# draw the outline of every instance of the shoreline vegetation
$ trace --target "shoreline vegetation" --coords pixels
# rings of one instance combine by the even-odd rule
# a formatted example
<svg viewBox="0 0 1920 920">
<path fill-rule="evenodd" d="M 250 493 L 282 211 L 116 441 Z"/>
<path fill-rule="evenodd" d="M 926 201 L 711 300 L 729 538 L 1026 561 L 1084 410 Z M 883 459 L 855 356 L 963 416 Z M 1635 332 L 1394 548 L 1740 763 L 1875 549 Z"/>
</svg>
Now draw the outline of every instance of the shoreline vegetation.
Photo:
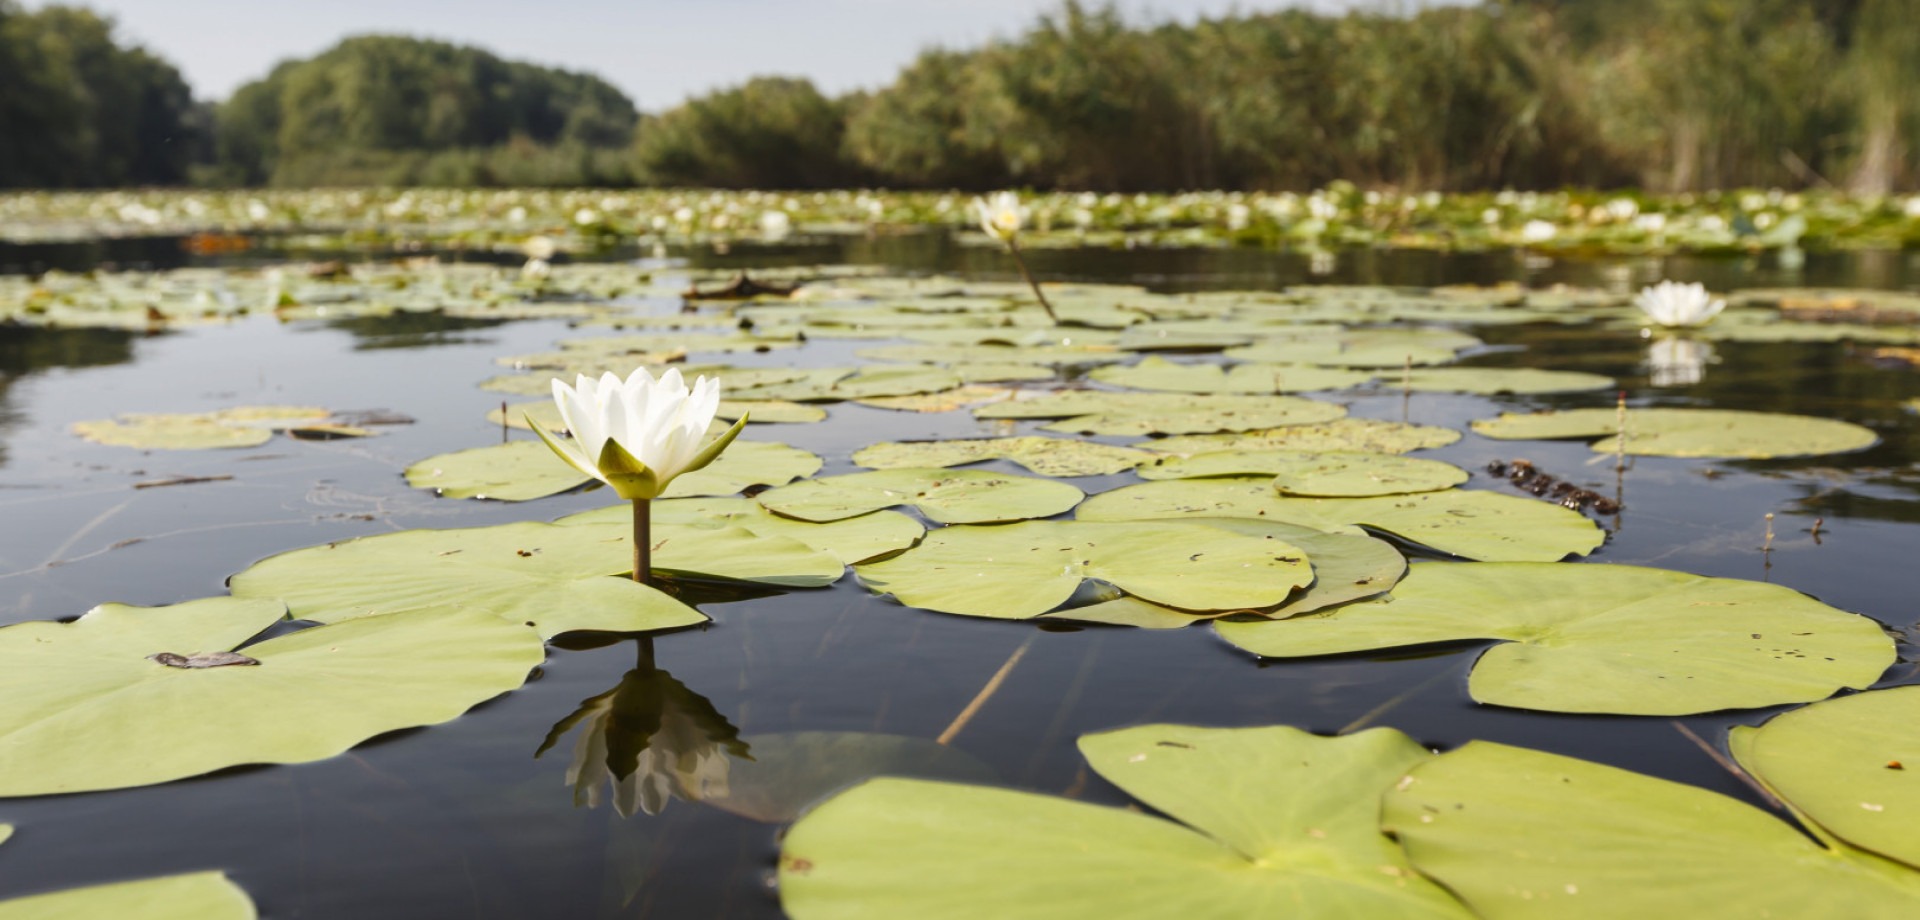
<svg viewBox="0 0 1920 920">
<path fill-rule="evenodd" d="M 1618 0 L 1606 4 L 1513 0 L 1413 9 L 1363 7 L 1339 15 L 1291 10 L 1162 23 L 1130 21 L 1113 9 L 1065 2 L 1016 37 L 969 49 L 927 49 L 882 89 L 829 98 L 803 78 L 764 76 L 649 114 L 599 76 L 505 60 L 485 50 L 399 36 L 356 35 L 309 59 L 286 61 L 223 101 L 195 100 L 173 64 L 116 38 L 111 21 L 81 7 L 24 8 L 0 0 L 0 70 L 15 75 L 0 90 L 0 187 L 249 186 L 621 187 L 991 189 L 1127 192 L 1191 190 L 1307 191 L 1337 182 L 1397 191 L 1589 188 L 1681 193 L 1733 187 L 1840 190 L 1871 197 L 1920 189 L 1920 25 L 1907 0 Z"/>
</svg>

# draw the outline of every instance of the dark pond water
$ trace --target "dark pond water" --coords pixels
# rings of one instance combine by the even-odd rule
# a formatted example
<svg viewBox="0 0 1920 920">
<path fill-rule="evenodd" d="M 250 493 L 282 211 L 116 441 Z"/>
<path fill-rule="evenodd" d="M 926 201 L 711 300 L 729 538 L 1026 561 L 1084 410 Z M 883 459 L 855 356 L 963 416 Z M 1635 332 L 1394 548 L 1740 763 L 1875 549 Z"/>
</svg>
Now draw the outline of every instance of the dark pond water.
<svg viewBox="0 0 1920 920">
<path fill-rule="evenodd" d="M 550 519 L 612 502 L 603 491 L 514 505 L 444 500 L 407 488 L 400 469 L 428 455 L 499 440 L 483 416 L 500 398 L 477 388 L 499 355 L 544 349 L 570 331 L 560 320 L 481 325 L 415 316 L 278 325 L 269 318 L 163 336 L 0 330 L 0 623 L 74 616 L 102 601 L 157 605 L 223 593 L 225 578 L 273 552 L 389 530 Z M 530 684 L 449 724 L 384 737 L 333 760 L 301 766 L 242 769 L 147 789 L 0 802 L 0 820 L 19 829 L 0 855 L 0 897 L 162 873 L 223 868 L 274 918 L 778 917 L 771 879 L 780 828 L 685 800 L 624 819 L 611 806 L 579 807 L 567 780 L 572 737 L 536 759 L 547 732 L 585 700 L 623 684 L 640 652 L 631 640 L 562 642 Z M 1675 719 L 1545 715 L 1473 704 L 1464 683 L 1479 646 L 1262 664 L 1199 627 L 1176 632 L 1047 628 L 918 612 L 870 597 L 848 579 L 830 589 L 705 601 L 711 625 L 657 637 L 653 651 L 675 699 L 701 698 L 746 738 L 790 731 L 874 732 L 929 738 L 942 733 L 1017 649 L 1024 655 L 951 744 L 1010 786 L 1116 804 L 1126 799 L 1083 768 L 1072 739 L 1085 732 L 1158 721 L 1230 726 L 1285 723 L 1328 734 L 1367 725 L 1392 725 L 1437 748 L 1485 738 L 1591 759 L 1754 799 L 1681 729 L 1715 742 L 1730 724 L 1760 722 L 1769 711 Z M 1596 560 L 1774 581 L 1907 632 L 1917 620 L 1910 572 L 1920 552 L 1920 422 L 1898 404 L 1920 393 L 1914 372 L 1874 367 L 1842 345 L 1719 345 L 1700 385 L 1657 389 L 1647 381 L 1645 345 L 1632 334 L 1547 326 L 1478 330 L 1495 347 L 1467 362 L 1588 370 L 1618 376 L 1636 402 L 1789 411 L 1848 419 L 1877 429 L 1881 446 L 1844 457 L 1740 463 L 1640 458 L 1624 476 L 1625 509 Z M 1529 263 L 1514 256 L 1374 252 L 1345 256 L 1319 275 L 1308 257 L 1257 252 L 1036 252 L 1036 268 L 1048 277 L 1137 282 L 1161 289 L 1262 288 L 1319 281 L 1424 284 L 1510 280 L 1632 286 L 1667 277 L 1729 287 L 1794 284 L 1912 288 L 1920 284 L 1920 254 L 1814 254 L 1794 272 L 1770 263 L 1696 260 Z M 279 439 L 253 450 L 150 453 L 87 444 L 67 432 L 71 422 L 129 411 L 196 411 L 258 401 L 397 410 L 419 420 L 375 439 L 314 443 Z M 786 441 L 823 455 L 826 474 L 850 471 L 849 453 L 873 440 L 984 435 L 1001 430 L 958 413 L 920 416 L 836 404 L 824 424 L 756 427 L 752 438 Z M 852 261 L 1007 278 L 999 257 L 924 237 L 691 255 L 703 266 Z M 1344 398 L 1354 415 L 1459 427 L 1503 409 L 1610 404 L 1611 394 L 1511 400 L 1398 393 Z M 1477 471 L 1492 459 L 1525 456 L 1548 472 L 1612 490 L 1614 474 L 1581 444 L 1493 442 L 1471 435 L 1430 455 Z M 836 364 L 845 344 L 826 342 L 754 360 Z M 172 476 L 231 475 L 231 480 L 136 491 L 133 483 Z M 0 264 L 58 261 L 57 253 L 13 251 Z M 1091 493 L 1133 481 L 1125 475 L 1076 481 Z M 1772 552 L 1760 553 L 1766 513 L 1777 514 Z M 1903 659 L 1885 681 L 1912 682 L 1916 670 Z M 141 260 L 98 248 L 75 258 Z M 1509 489 L 1480 473 L 1469 488 Z"/>
</svg>

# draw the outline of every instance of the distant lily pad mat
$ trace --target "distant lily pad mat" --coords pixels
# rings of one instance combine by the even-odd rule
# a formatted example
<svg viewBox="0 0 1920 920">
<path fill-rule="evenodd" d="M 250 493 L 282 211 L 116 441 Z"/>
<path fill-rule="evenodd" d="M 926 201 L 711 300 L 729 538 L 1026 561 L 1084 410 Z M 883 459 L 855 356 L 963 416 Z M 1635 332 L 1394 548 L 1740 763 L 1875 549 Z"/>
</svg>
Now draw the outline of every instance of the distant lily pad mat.
<svg viewBox="0 0 1920 920">
<path fill-rule="evenodd" d="M 1483 436 L 1503 440 L 1607 437 L 1592 444 L 1592 450 L 1601 453 L 1623 452 L 1639 455 L 1681 457 L 1717 457 L 1755 459 L 1832 454 L 1864 449 L 1877 443 L 1879 437 L 1870 429 L 1841 420 L 1786 414 L 1687 408 L 1631 408 L 1626 413 L 1626 437 L 1619 437 L 1619 413 L 1612 407 L 1525 414 L 1504 414 L 1494 419 L 1473 421 L 1472 429 Z"/>
</svg>

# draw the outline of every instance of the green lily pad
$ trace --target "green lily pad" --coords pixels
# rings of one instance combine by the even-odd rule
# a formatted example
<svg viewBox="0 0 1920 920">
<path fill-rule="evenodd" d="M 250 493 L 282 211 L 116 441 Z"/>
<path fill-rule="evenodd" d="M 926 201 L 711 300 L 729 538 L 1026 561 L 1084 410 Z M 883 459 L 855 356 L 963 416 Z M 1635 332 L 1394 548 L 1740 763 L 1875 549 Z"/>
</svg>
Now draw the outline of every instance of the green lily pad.
<svg viewBox="0 0 1920 920">
<path fill-rule="evenodd" d="M 1129 393 L 1083 390 L 1046 394 L 1033 399 L 996 403 L 975 410 L 975 416 L 984 419 L 1062 419 L 1042 427 L 1050 431 L 1110 435 L 1174 434 L 1237 431 L 1326 422 L 1346 415 L 1343 406 L 1296 397 L 1217 394 Z"/>
<path fill-rule="evenodd" d="M 925 738 L 874 733 L 810 731 L 749 736 L 741 740 L 751 748 L 753 759 L 733 761 L 725 787 L 712 788 L 695 796 L 703 803 L 740 816 L 770 824 L 786 824 L 795 820 L 808 806 L 857 783 L 882 776 L 958 782 L 992 782 L 995 778 L 992 768 L 967 753 Z"/>
<path fill-rule="evenodd" d="M 858 355 L 869 360 L 954 366 L 969 364 L 1024 364 L 1046 366 L 1080 366 L 1128 361 L 1133 355 L 1108 345 L 1028 345 L 1024 346 L 969 344 L 956 345 L 918 344 L 873 347 L 859 350 Z"/>
<path fill-rule="evenodd" d="M 1387 597 L 1280 622 L 1219 623 L 1223 639 L 1264 657 L 1300 657 L 1479 639 L 1502 640 L 1477 660 L 1468 684 L 1472 697 L 1484 703 L 1547 711 L 1644 715 L 1675 715 L 1813 701 L 1872 684 L 1894 661 L 1893 641 L 1870 619 L 1837 610 L 1782 586 L 1632 566 L 1487 563 L 1418 565 Z"/>
<path fill-rule="evenodd" d="M 1297 452 L 1233 450 L 1179 457 L 1165 457 L 1140 466 L 1136 471 L 1144 479 L 1157 480 L 1247 476 L 1255 474 L 1274 476 L 1273 487 L 1283 495 L 1316 496 L 1374 496 L 1436 491 L 1459 485 L 1469 478 L 1465 471 L 1444 462 L 1381 454 L 1344 452 Z"/>
<path fill-rule="evenodd" d="M 1769 458 L 1831 454 L 1865 449 L 1878 442 L 1878 436 L 1868 428 L 1839 420 L 1787 414 L 1686 408 L 1630 408 L 1626 415 L 1625 453 L 1640 455 L 1683 457 Z M 1496 419 L 1473 421 L 1472 430 L 1486 437 L 1504 440 L 1582 438 L 1610 435 L 1590 446 L 1598 453 L 1614 453 L 1622 448 L 1617 434 L 1618 414 L 1614 407 L 1523 414 L 1504 413 Z"/>
<path fill-rule="evenodd" d="M 806 377 L 795 380 L 750 387 L 732 394 L 737 398 L 761 400 L 783 400 L 801 402 L 826 402 L 931 393 L 951 389 L 962 383 L 958 375 L 945 368 L 914 364 L 838 368 L 810 369 Z"/>
<path fill-rule="evenodd" d="M 1740 801 L 1705 790 L 1552 754 L 1477 741 L 1415 766 L 1384 798 L 1381 824 L 1403 844 L 1415 868 L 1453 891 L 1482 917 L 1552 920 L 1617 920 L 1624 917 L 1838 917 L 1889 920 L 1920 915 L 1920 873 L 1845 847 L 1825 848 L 1790 825 Z"/>
<path fill-rule="evenodd" d="M 752 498 L 686 498 L 655 501 L 650 512 L 655 527 L 733 525 L 757 535 L 792 540 L 834 557 L 844 564 L 852 564 L 910 547 L 922 537 L 925 527 L 912 516 L 884 510 L 831 522 L 817 523 L 776 516 Z M 600 524 L 627 525 L 631 514 L 629 507 L 618 505 L 561 518 L 556 524 Z"/>
<path fill-rule="evenodd" d="M 1357 498 L 1302 498 L 1277 495 L 1268 479 L 1223 478 L 1142 483 L 1095 495 L 1079 507 L 1076 518 L 1093 521 L 1139 520 L 1187 517 L 1234 517 L 1284 521 L 1331 532 L 1356 532 L 1357 524 L 1445 554 L 1484 561 L 1557 561 L 1571 555 L 1585 555 L 1603 543 L 1606 534 L 1583 515 L 1555 504 L 1484 491 L 1455 489 L 1410 495 Z"/>
<path fill-rule="evenodd" d="M 311 423 L 332 417 L 333 412 L 322 408 L 305 406 L 246 406 L 204 413 L 173 414 L 159 413 L 122 414 L 115 419 L 82 421 L 72 424 L 73 432 L 94 443 L 143 449 L 188 450 L 248 447 L 258 446 L 270 440 L 275 429 Z"/>
<path fill-rule="evenodd" d="M 988 402 L 1004 400 L 1012 397 L 1016 391 L 1007 388 L 971 385 L 965 385 L 951 389 L 922 394 L 866 398 L 855 400 L 859 405 L 888 410 L 927 413 L 947 412 Z"/>
<path fill-rule="evenodd" d="M 1236 361 L 1275 364 L 1304 364 L 1349 368 L 1400 368 L 1409 363 L 1418 366 L 1449 363 L 1462 351 L 1483 344 L 1473 336 L 1448 330 L 1404 329 L 1364 329 L 1351 331 L 1335 336 L 1314 336 L 1299 340 L 1280 339 L 1227 349 L 1226 356 Z"/>
<path fill-rule="evenodd" d="M 1095 604 L 1044 614 L 1043 618 L 1157 629 L 1180 628 L 1230 613 L 1254 613 L 1271 618 L 1289 617 L 1385 593 L 1406 573 L 1406 562 L 1399 552 L 1383 541 L 1362 535 L 1330 533 L 1276 521 L 1217 518 L 1194 520 L 1198 523 L 1245 534 L 1274 537 L 1303 549 L 1312 565 L 1314 580 L 1305 591 L 1294 594 L 1285 603 L 1270 609 L 1196 612 L 1171 608 L 1130 597 L 1121 597 Z"/>
<path fill-rule="evenodd" d="M 1007 459 L 1039 475 L 1057 477 L 1106 475 L 1125 471 L 1160 456 L 1154 452 L 1072 439 L 1029 436 L 1024 437 L 914 442 L 886 442 L 872 445 L 855 452 L 851 458 L 856 464 L 875 469 L 950 467 L 996 459 Z"/>
<path fill-rule="evenodd" d="M 206 871 L 76 888 L 0 901 L 0 916 L 8 920 L 70 920 L 74 918 L 113 918 L 117 920 L 254 920 L 257 916 L 255 905 L 244 891 L 219 871 Z"/>
<path fill-rule="evenodd" d="M 514 502 L 531 500 L 565 492 L 596 482 L 559 458 L 540 441 L 518 441 L 438 455 L 413 464 L 404 471 L 410 486 L 435 490 L 441 497 L 486 499 Z M 713 495 L 731 495 L 755 485 L 781 485 L 814 473 L 823 463 L 817 455 L 784 444 L 737 440 L 706 468 L 677 476 L 662 496 L 667 498 Z"/>
<path fill-rule="evenodd" d="M 1415 391 L 1446 392 L 1491 395 L 1503 394 L 1532 395 L 1603 390 L 1614 386 L 1617 382 L 1613 378 L 1591 373 L 1523 368 L 1449 367 L 1418 369 L 1406 375 L 1404 381 L 1389 376 L 1383 380 L 1383 385 L 1404 386 Z"/>
<path fill-rule="evenodd" d="M 1777 716 L 1758 728 L 1735 726 L 1730 744 L 1741 765 L 1818 826 L 1855 846 L 1920 869 L 1920 846 L 1911 829 L 1920 812 L 1920 790 L 1910 772 L 1920 768 L 1920 743 L 1912 729 L 1920 719 L 1920 686 L 1902 686 L 1829 700 Z"/>
<path fill-rule="evenodd" d="M 914 549 L 880 562 L 855 567 L 857 577 L 872 591 L 891 595 L 907 606 L 962 615 L 1025 620 L 1047 612 L 1067 601 L 1086 579 L 1096 579 L 1153 602 L 1188 610 L 1232 610 L 1277 606 L 1315 577 L 1304 551 L 1269 534 L 1242 533 L 1197 523 L 1110 523 L 1030 521 L 1002 526 L 947 527 L 932 532 Z"/>
<path fill-rule="evenodd" d="M 1046 517 L 1068 511 L 1085 496 L 1075 486 L 1050 480 L 969 470 L 897 469 L 811 479 L 759 493 L 756 500 L 776 514 L 816 522 L 836 521 L 903 504 L 913 506 L 933 521 L 945 524 L 984 523 Z"/>
<path fill-rule="evenodd" d="M 1343 451 L 1398 454 L 1450 445 L 1462 437 L 1458 431 L 1439 427 L 1361 418 L 1343 418 L 1320 424 L 1298 425 L 1246 432 L 1188 435 L 1149 440 L 1136 445 L 1165 453 L 1194 454 L 1226 450 Z"/>
<path fill-rule="evenodd" d="M 1377 793 L 1431 754 L 1400 733 L 1379 728 L 1340 738 L 1318 738 L 1291 728 L 1217 729 L 1153 725 L 1083 737 L 1081 749 L 1095 770 L 1170 819 L 1029 793 L 918 780 L 882 779 L 862 784 L 810 811 L 783 840 L 779 878 L 782 907 L 795 920 L 876 920 L 907 917 L 971 917 L 1025 920 L 1065 917 L 1389 917 L 1413 920 L 1462 920 L 1471 915 L 1442 889 L 1413 872 L 1395 844 L 1377 830 Z"/>
<path fill-rule="evenodd" d="M 781 400 L 721 400 L 715 417 L 729 421 L 748 415 L 751 424 L 800 424 L 818 422 L 827 418 L 827 410 L 817 406 Z M 525 430 L 531 430 L 526 420 L 528 415 L 551 432 L 565 432 L 565 423 L 552 399 L 519 403 L 508 406 L 504 412 L 499 408 L 490 410 L 486 417 L 490 423 Z"/>
<path fill-rule="evenodd" d="M 1361 384 L 1373 378 L 1370 373 L 1302 365 L 1242 364 L 1226 367 L 1209 363 L 1180 363 L 1150 356 L 1133 365 L 1100 367 L 1087 376 L 1102 383 L 1135 389 L 1192 393 L 1229 393 L 1252 394 L 1285 393 L 1340 389 Z"/>
<path fill-rule="evenodd" d="M 32 622 L 0 629 L 0 689 L 9 703 L 0 717 L 0 796 L 25 796 L 124 788 L 166 782 L 243 764 L 308 762 L 333 757 L 376 734 L 447 721 L 486 700 L 519 687 L 545 654 L 534 631 L 479 610 L 443 606 L 303 630 L 243 648 L 258 665 L 189 669 L 163 666 L 149 655 L 231 650 L 284 617 L 287 608 L 273 599 L 210 598 L 157 609 L 103 604 L 72 623 Z"/>
<path fill-rule="evenodd" d="M 229 579 L 235 597 L 282 598 L 296 618 L 328 623 L 417 608 L 450 604 L 487 610 L 514 623 L 532 622 L 544 638 L 581 629 L 631 633 L 704 623 L 706 617 L 656 589 L 613 576 L 631 572 L 631 559 L 623 528 L 582 528 L 527 522 L 490 527 L 449 530 L 412 530 L 366 537 L 296 550 L 269 557 Z"/>
<path fill-rule="evenodd" d="M 1058 373 L 1048 366 L 1013 362 L 969 362 L 953 365 L 947 368 L 955 373 L 967 384 L 1044 380 L 1053 379 Z"/>
</svg>

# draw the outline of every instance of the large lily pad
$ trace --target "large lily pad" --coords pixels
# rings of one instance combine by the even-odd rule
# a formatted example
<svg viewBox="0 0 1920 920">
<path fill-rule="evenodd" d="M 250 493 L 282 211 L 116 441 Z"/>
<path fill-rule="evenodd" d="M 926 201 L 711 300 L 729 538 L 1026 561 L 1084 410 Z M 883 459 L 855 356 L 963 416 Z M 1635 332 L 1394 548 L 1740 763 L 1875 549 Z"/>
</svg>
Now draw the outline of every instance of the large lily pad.
<svg viewBox="0 0 1920 920">
<path fill-rule="evenodd" d="M 1705 790 L 1557 755 L 1477 741 L 1420 764 L 1385 795 L 1382 812 L 1383 827 L 1401 841 L 1414 866 L 1454 892 L 1482 917 L 1551 920 L 1616 920 L 1627 917 L 1833 917 L 1892 920 L 1920 915 L 1920 873 L 1847 847 L 1823 847 L 1797 829 L 1747 804 Z"/>
<path fill-rule="evenodd" d="M 73 424 L 72 430 L 87 440 L 106 445 L 145 449 L 185 450 L 250 447 L 265 443 L 272 438 L 274 430 L 321 422 L 333 416 L 329 410 L 308 406 L 246 406 L 211 412 L 178 414 L 158 413 L 124 414 L 114 419 L 82 421 Z"/>
<path fill-rule="evenodd" d="M 242 648 L 255 665 L 197 668 L 170 667 L 149 656 L 229 651 L 281 619 L 287 611 L 276 599 L 209 598 L 161 608 L 102 605 L 72 623 L 32 622 L 0 629 L 0 692 L 9 703 L 0 714 L 0 796 L 40 795 L 132 787 L 170 781 L 242 764 L 307 762 L 332 757 L 377 734 L 450 720 L 481 702 L 520 686 L 545 653 L 535 632 L 482 610 L 440 606 L 303 630 Z"/>
<path fill-rule="evenodd" d="M 1879 439 L 1870 429 L 1840 420 L 1787 414 L 1686 408 L 1632 408 L 1626 413 L 1625 453 L 1641 455 L 1685 457 L 1771 458 L 1848 452 L 1872 446 Z M 1494 419 L 1472 422 L 1474 432 L 1495 439 L 1552 439 L 1609 436 L 1592 444 L 1594 452 L 1613 453 L 1623 448 L 1617 433 L 1619 412 L 1612 407 L 1526 414 L 1505 413 Z"/>
<path fill-rule="evenodd" d="M 1141 478 L 1156 480 L 1247 476 L 1251 474 L 1274 475 L 1273 487 L 1283 495 L 1314 496 L 1374 496 L 1436 491 L 1462 484 L 1469 478 L 1465 471 L 1441 461 L 1409 458 L 1395 455 L 1347 452 L 1296 452 L 1235 450 L 1160 459 L 1136 469 Z"/>
<path fill-rule="evenodd" d="M 1470 915 L 1445 891 L 1413 872 L 1395 845 L 1377 831 L 1377 793 L 1430 754 L 1399 732 L 1377 729 L 1339 738 L 1320 738 L 1286 727 L 1233 730 L 1152 725 L 1082 738 L 1081 748 L 1096 771 L 1175 821 L 1029 793 L 913 780 L 882 779 L 862 784 L 814 809 L 783 840 L 779 881 L 783 908 L 796 920 L 877 920 L 907 917 L 1098 918 L 1299 916 L 1324 917 L 1464 918 Z"/>
<path fill-rule="evenodd" d="M 404 473 L 412 487 L 433 489 L 443 497 L 527 501 L 572 490 L 596 481 L 558 458 L 539 441 L 518 441 L 433 456 L 409 466 Z M 751 486 L 785 484 L 818 471 L 823 461 L 815 454 L 783 444 L 737 440 L 706 468 L 677 476 L 663 495 L 668 498 L 735 494 Z"/>
<path fill-rule="evenodd" d="M 1460 432 L 1445 428 L 1362 418 L 1343 418 L 1320 424 L 1298 425 L 1244 432 L 1188 435 L 1156 439 L 1135 445 L 1166 453 L 1193 454 L 1227 450 L 1344 451 L 1400 454 L 1422 449 L 1441 447 L 1457 442 L 1461 437 Z"/>
<path fill-rule="evenodd" d="M 1007 459 L 1041 476 L 1064 477 L 1106 475 L 1125 471 L 1160 456 L 1150 451 L 1072 439 L 1027 436 L 1009 438 L 908 442 L 884 442 L 866 447 L 852 454 L 853 463 L 875 469 L 951 467 L 994 459 Z"/>
<path fill-rule="evenodd" d="M 1357 498 L 1302 498 L 1277 495 L 1269 479 L 1224 478 L 1150 482 L 1095 495 L 1077 509 L 1076 517 L 1094 522 L 1189 517 L 1234 517 L 1284 521 L 1332 532 L 1355 532 L 1359 525 L 1444 554 L 1484 561 L 1556 561 L 1571 555 L 1586 555 L 1604 542 L 1605 533 L 1579 513 L 1551 503 L 1484 491 L 1455 489 L 1410 495 Z"/>
<path fill-rule="evenodd" d="M 861 582 L 877 593 L 891 594 L 907 606 L 978 617 L 1027 619 L 1053 610 L 1072 596 L 1086 579 L 1096 579 L 1153 602 L 1188 610 L 1231 610 L 1277 606 L 1315 577 L 1304 551 L 1269 534 L 1250 534 L 1190 522 L 1147 524 L 1033 521 L 990 527 L 946 527 L 930 533 L 916 548 L 884 561 L 855 567 Z"/>
<path fill-rule="evenodd" d="M 1912 830 L 1920 813 L 1920 787 L 1911 772 L 1920 768 L 1920 741 L 1912 728 L 1920 722 L 1920 686 L 1903 686 L 1834 699 L 1777 716 L 1758 728 L 1735 726 L 1730 743 L 1741 765 L 1818 826 L 1854 845 L 1920 869 L 1920 844 Z"/>
<path fill-rule="evenodd" d="M 234 596 L 284 599 L 296 618 L 333 622 L 424 607 L 453 604 L 486 610 L 515 623 L 532 622 L 545 637 L 576 630 L 631 632 L 671 628 L 704 622 L 706 617 L 656 589 L 613 576 L 630 572 L 631 560 L 624 529 L 567 527 L 530 522 L 491 527 L 447 530 L 412 530 L 366 537 L 291 551 L 265 559 L 229 580 Z"/>
<path fill-rule="evenodd" d="M 1136 389 L 1193 393 L 1226 393 L 1259 394 L 1302 392 L 1339 389 L 1365 383 L 1374 376 L 1370 373 L 1305 365 L 1243 364 L 1228 367 L 1207 363 L 1179 363 L 1150 355 L 1135 365 L 1098 367 L 1088 376 L 1103 383 Z"/>
<path fill-rule="evenodd" d="M 1423 368 L 1406 375 L 1404 381 L 1389 377 L 1387 382 L 1417 391 L 1450 392 L 1490 395 L 1505 394 L 1527 395 L 1577 392 L 1606 389 L 1615 385 L 1614 378 L 1584 372 L 1544 370 L 1528 368 L 1467 367 Z"/>
<path fill-rule="evenodd" d="M 1343 406 L 1296 397 L 1217 394 L 1132 393 L 1084 390 L 1046 394 L 1037 398 L 996 403 L 975 410 L 975 416 L 984 419 L 1062 419 L 1043 426 L 1048 431 L 1114 435 L 1179 434 L 1248 430 L 1325 422 L 1345 416 Z"/>
<path fill-rule="evenodd" d="M 1814 701 L 1872 684 L 1894 661 L 1894 643 L 1874 621 L 1832 608 L 1782 586 L 1632 566 L 1505 563 L 1416 565 L 1389 597 L 1279 622 L 1221 623 L 1216 626 L 1226 640 L 1265 657 L 1299 657 L 1478 639 L 1504 640 L 1479 658 L 1468 681 L 1471 695 L 1480 702 L 1548 711 L 1650 715 L 1674 715 Z"/>
<path fill-rule="evenodd" d="M 206 871 L 76 888 L 0 901 L 0 918 L 7 920 L 73 920 L 77 918 L 112 918 L 116 920 L 254 920 L 257 916 L 255 905 L 243 890 L 218 871 Z"/>
<path fill-rule="evenodd" d="M 1191 611 L 1172 608 L 1127 596 L 1047 614 L 1042 618 L 1156 629 L 1180 628 L 1230 613 L 1255 613 L 1272 618 L 1289 617 L 1388 592 L 1405 573 L 1407 563 L 1398 551 L 1383 541 L 1362 535 L 1330 533 L 1276 521 L 1219 518 L 1195 520 L 1213 527 L 1252 535 L 1271 536 L 1304 550 L 1313 567 L 1314 583 L 1275 608 L 1252 611 Z"/>
<path fill-rule="evenodd" d="M 1050 480 L 980 471 L 906 468 L 810 479 L 760 493 L 756 500 L 776 514 L 817 522 L 836 521 L 895 506 L 913 506 L 935 522 L 946 524 L 983 523 L 1046 517 L 1068 511 L 1085 496 L 1075 486 Z"/>
<path fill-rule="evenodd" d="M 752 760 L 734 760 L 725 787 L 709 788 L 696 796 L 700 801 L 728 812 L 769 824 L 788 824 L 797 818 L 808 806 L 857 783 L 883 776 L 959 782 L 990 782 L 995 778 L 992 768 L 967 753 L 925 738 L 864 732 L 823 732 L 812 731 L 749 736 L 741 740 L 752 749 Z"/>
<path fill-rule="evenodd" d="M 844 564 L 852 564 L 906 548 L 917 542 L 926 528 L 915 518 L 898 512 L 884 510 L 830 522 L 818 523 L 777 516 L 753 499 L 740 498 L 686 498 L 655 501 L 650 512 L 655 528 L 696 527 L 709 529 L 721 524 L 736 526 L 757 535 L 795 541 L 836 558 Z M 623 504 L 564 517 L 554 523 L 565 525 L 584 524 L 626 525 L 630 518 L 630 509 Z M 672 562 L 677 553 L 668 553 L 665 560 Z"/>
</svg>

